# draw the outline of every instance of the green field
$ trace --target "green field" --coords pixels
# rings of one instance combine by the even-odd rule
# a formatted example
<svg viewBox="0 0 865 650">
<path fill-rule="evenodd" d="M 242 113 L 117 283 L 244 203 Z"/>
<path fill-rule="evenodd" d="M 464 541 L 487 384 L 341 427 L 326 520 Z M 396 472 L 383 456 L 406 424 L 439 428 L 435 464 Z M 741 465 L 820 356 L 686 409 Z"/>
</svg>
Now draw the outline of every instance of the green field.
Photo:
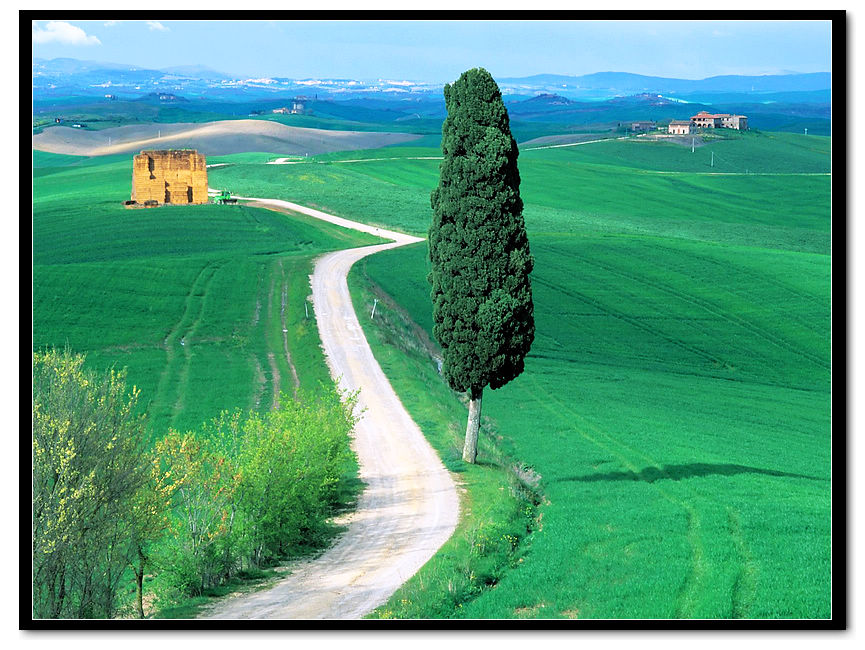
<svg viewBox="0 0 865 650">
<path fill-rule="evenodd" d="M 828 222 L 830 176 L 829 171 L 829 138 L 783 134 L 744 134 L 694 151 L 680 145 L 632 140 L 594 143 L 585 146 L 530 150 L 521 153 L 520 166 L 527 224 L 534 232 L 593 232 L 647 234 L 761 247 L 764 241 L 789 249 L 828 253 L 830 242 Z M 317 157 L 308 164 L 262 166 L 250 160 L 212 170 L 210 183 L 258 196 L 272 196 L 317 206 L 339 215 L 423 235 L 429 225 L 429 191 L 436 184 L 439 160 L 422 158 L 441 156 L 438 149 L 415 147 L 390 147 L 372 152 L 344 152 Z M 709 148 L 717 148 L 716 167 L 710 167 Z M 774 156 L 771 143 L 778 141 L 779 151 Z M 755 166 L 745 173 L 744 160 Z M 338 162 L 366 158 L 367 162 Z"/>
<path fill-rule="evenodd" d="M 373 242 L 374 238 L 299 215 L 290 217 L 270 211 L 242 206 L 183 206 L 130 210 L 121 206 L 131 190 L 131 158 L 127 156 L 93 159 L 34 153 L 33 280 L 33 348 L 69 345 L 73 351 L 86 353 L 89 365 L 100 368 L 112 366 L 129 368 L 129 381 L 142 389 L 140 404 L 148 411 L 151 431 L 160 436 L 170 426 L 180 429 L 195 428 L 224 409 L 270 409 L 280 390 L 291 394 L 297 385 L 311 390 L 330 378 L 320 350 L 311 304 L 307 301 L 312 258 L 321 252 Z"/>
<path fill-rule="evenodd" d="M 777 176 L 711 176 L 688 172 L 672 177 L 651 171 L 683 171 L 681 148 L 627 142 L 528 152 L 520 158 L 526 219 L 536 263 L 533 279 L 537 336 L 523 375 L 505 388 L 484 393 L 489 444 L 502 437 L 509 453 L 539 475 L 543 500 L 533 530 L 519 549 L 520 562 L 488 587 L 438 616 L 477 618 L 825 618 L 831 615 L 830 590 L 830 221 L 828 176 L 789 176 L 828 168 L 828 141 L 783 135 L 784 150 L 799 146 L 803 153 L 798 167 L 779 155 Z M 354 282 L 391 296 L 430 334 L 426 249 L 421 245 L 368 257 L 354 272 Z M 431 418 L 428 395 L 415 377 L 438 380 L 419 355 L 385 367 L 409 409 L 422 415 L 424 428 L 444 452 L 458 442 L 461 432 L 454 427 L 455 396 L 436 390 L 434 399 L 454 404 Z M 366 164 L 369 183 L 398 182 L 424 193 L 435 184 L 434 165 L 409 160 Z M 379 616 L 421 616 L 434 598 L 419 587 L 444 569 L 430 565 L 378 612 Z M 728 144 L 727 158 L 762 158 L 765 172 L 773 171 L 764 139 L 746 138 Z M 368 332 L 386 348 L 400 347 L 374 325 L 367 323 Z"/>
<path fill-rule="evenodd" d="M 356 301 L 384 298 L 374 323 L 362 318 L 374 350 L 408 410 L 467 488 L 462 526 L 452 541 L 375 615 L 391 617 L 540 618 L 821 618 L 830 617 L 830 295 L 831 263 L 829 138 L 750 132 L 698 148 L 633 140 L 521 152 L 520 165 L 526 222 L 536 263 L 533 280 L 537 335 L 523 375 L 499 391 L 486 391 L 479 466 L 466 468 L 458 458 L 466 408 L 440 381 L 428 339 L 432 323 L 424 243 L 363 259 L 350 278 Z M 310 259 L 320 251 L 366 243 L 370 239 L 306 219 L 238 206 L 125 210 L 132 164 L 124 157 L 90 160 L 36 153 L 34 161 L 34 347 L 68 344 L 98 366 L 128 366 L 130 381 L 139 385 L 154 428 L 195 426 L 223 407 L 269 407 L 277 374 L 284 390 L 293 377 L 282 350 L 284 294 L 288 348 L 302 384 L 327 377 L 314 325 L 304 310 Z M 341 152 L 294 165 L 263 165 L 273 154 L 240 154 L 207 161 L 231 163 L 209 172 L 210 185 L 245 195 L 286 199 L 366 222 L 424 235 L 431 216 L 429 197 L 438 173 L 437 149 L 412 145 L 366 152 Z M 527 500 L 509 467 L 512 463 L 537 492 Z"/>
</svg>

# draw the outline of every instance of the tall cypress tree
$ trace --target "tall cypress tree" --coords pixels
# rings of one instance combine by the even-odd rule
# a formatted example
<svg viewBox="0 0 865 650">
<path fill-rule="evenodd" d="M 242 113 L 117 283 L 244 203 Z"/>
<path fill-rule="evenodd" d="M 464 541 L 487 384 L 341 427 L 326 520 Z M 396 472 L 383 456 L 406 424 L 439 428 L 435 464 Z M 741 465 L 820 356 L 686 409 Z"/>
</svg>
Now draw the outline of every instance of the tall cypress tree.
<svg viewBox="0 0 865 650">
<path fill-rule="evenodd" d="M 483 388 L 488 385 L 495 390 L 520 375 L 534 336 L 533 304 L 529 274 L 534 267 L 522 214 L 523 204 L 519 195 L 518 148 L 510 131 L 508 115 L 496 82 L 486 70 L 479 68 L 464 72 L 456 82 L 443 87 L 448 115 L 442 129 L 442 160 L 438 187 L 431 194 L 433 221 L 429 231 L 434 334 L 443 349 L 442 373 L 454 390 L 467 392 L 470 402 L 463 459 L 475 463 Z"/>
</svg>

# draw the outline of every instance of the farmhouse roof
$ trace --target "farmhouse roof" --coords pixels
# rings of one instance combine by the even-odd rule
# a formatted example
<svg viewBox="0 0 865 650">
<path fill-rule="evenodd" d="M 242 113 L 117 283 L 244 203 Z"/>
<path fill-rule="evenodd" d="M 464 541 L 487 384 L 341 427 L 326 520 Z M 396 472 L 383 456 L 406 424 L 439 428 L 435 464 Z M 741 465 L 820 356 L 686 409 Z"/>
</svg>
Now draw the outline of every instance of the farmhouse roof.
<svg viewBox="0 0 865 650">
<path fill-rule="evenodd" d="M 713 114 L 706 111 L 702 111 L 695 115 L 690 119 L 705 118 L 726 118 L 733 117 L 742 118 L 746 118 L 746 115 L 722 113 Z"/>
</svg>

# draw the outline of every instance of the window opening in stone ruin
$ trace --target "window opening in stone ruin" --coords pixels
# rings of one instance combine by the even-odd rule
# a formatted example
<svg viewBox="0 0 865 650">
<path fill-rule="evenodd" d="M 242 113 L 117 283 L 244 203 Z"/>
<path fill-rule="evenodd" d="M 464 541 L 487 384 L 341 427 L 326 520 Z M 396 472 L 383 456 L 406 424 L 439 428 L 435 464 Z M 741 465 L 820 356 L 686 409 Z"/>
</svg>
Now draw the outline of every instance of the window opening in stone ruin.
<svg viewBox="0 0 865 650">
<path fill-rule="evenodd" d="M 192 204 L 193 200 L 193 190 L 191 186 L 187 186 L 187 202 Z"/>
</svg>

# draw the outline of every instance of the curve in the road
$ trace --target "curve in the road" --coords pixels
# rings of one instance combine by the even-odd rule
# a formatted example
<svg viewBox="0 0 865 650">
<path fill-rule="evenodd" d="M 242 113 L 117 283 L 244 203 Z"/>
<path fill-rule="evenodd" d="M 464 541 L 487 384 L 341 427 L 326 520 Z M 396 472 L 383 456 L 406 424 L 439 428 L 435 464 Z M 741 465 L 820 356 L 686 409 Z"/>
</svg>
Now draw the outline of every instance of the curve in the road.
<svg viewBox="0 0 865 650">
<path fill-rule="evenodd" d="M 416 242 L 422 239 L 352 221 L 286 201 L 267 199 L 248 199 L 261 206 L 289 209 L 346 227 L 374 234 L 394 242 L 328 253 L 317 260 L 311 280 L 314 311 L 329 369 L 343 391 L 359 391 L 358 407 L 362 414 L 355 430 L 353 447 L 358 457 L 361 478 L 366 485 L 355 511 L 347 518 L 348 529 L 329 550 L 317 558 L 292 565 L 291 573 L 270 589 L 226 599 L 207 612 L 206 618 L 233 619 L 358 619 L 386 601 L 395 590 L 425 564 L 454 531 L 458 517 L 458 497 L 453 480 L 415 422 L 411 419 L 373 356 L 352 305 L 347 285 L 347 274 L 354 263 L 369 254 Z"/>
</svg>

